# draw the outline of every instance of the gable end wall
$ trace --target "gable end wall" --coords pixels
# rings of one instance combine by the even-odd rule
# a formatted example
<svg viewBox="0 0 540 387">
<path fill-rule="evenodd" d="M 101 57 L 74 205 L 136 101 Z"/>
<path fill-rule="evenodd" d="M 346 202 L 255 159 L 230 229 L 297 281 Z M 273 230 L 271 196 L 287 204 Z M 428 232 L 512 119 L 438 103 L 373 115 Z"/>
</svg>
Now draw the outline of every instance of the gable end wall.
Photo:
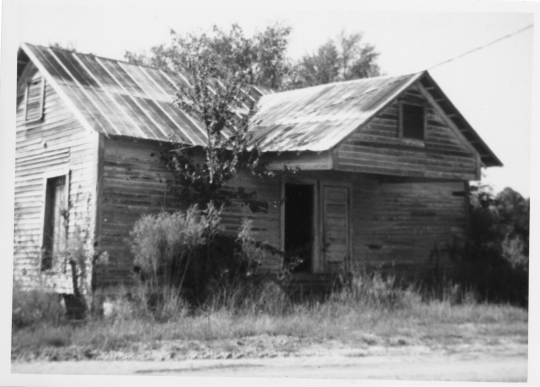
<svg viewBox="0 0 540 387">
<path fill-rule="evenodd" d="M 88 230 L 91 236 L 93 232 L 93 201 L 95 197 L 95 144 L 97 135 L 85 130 L 50 84 L 45 82 L 43 120 L 25 123 L 24 112 L 26 85 L 28 81 L 42 76 L 33 65 L 29 64 L 22 75 L 17 92 L 16 129 L 14 254 L 14 278 L 25 288 L 39 287 L 58 292 L 72 293 L 73 289 L 70 273 L 70 268 L 65 259 L 55 261 L 53 270 L 41 271 L 41 253 L 46 179 L 48 175 L 61 174 L 69 170 L 69 200 L 72 204 L 68 214 L 67 231 L 68 241 L 72 240 L 78 228 Z"/>
<path fill-rule="evenodd" d="M 479 166 L 477 158 L 447 124 L 442 117 L 414 85 L 366 124 L 359 128 L 334 150 L 337 170 L 383 174 L 387 175 L 421 177 L 455 180 L 476 180 Z M 425 104 L 427 116 L 424 141 L 412 141 L 399 138 L 399 105 L 398 100 L 405 102 Z"/>
</svg>

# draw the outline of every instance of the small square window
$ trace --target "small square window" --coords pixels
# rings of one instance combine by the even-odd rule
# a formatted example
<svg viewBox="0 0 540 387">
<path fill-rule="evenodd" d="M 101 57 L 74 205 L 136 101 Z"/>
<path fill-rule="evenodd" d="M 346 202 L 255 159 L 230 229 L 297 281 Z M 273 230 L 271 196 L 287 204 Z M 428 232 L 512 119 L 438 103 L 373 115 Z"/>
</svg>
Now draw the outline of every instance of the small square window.
<svg viewBox="0 0 540 387">
<path fill-rule="evenodd" d="M 39 78 L 28 82 L 27 87 L 26 95 L 25 116 L 25 122 L 31 122 L 41 120 L 43 116 L 43 112 L 44 78 Z"/>
<path fill-rule="evenodd" d="M 400 133 L 402 138 L 420 140 L 424 140 L 425 124 L 425 110 L 424 106 L 402 103 L 400 111 Z"/>
</svg>

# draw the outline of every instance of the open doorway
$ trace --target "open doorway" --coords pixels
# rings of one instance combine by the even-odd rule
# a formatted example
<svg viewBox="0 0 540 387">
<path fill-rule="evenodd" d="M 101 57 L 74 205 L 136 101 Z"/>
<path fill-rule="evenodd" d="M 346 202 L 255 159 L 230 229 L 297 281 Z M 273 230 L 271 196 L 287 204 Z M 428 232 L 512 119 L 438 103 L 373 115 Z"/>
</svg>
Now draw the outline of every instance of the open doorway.
<svg viewBox="0 0 540 387">
<path fill-rule="evenodd" d="M 314 233 L 313 227 L 314 217 L 314 185 L 304 184 L 293 184 L 287 183 L 285 186 L 285 221 L 284 240 L 285 262 L 286 266 L 296 261 L 293 271 L 295 273 L 308 273 L 312 271 L 312 265 Z"/>
</svg>

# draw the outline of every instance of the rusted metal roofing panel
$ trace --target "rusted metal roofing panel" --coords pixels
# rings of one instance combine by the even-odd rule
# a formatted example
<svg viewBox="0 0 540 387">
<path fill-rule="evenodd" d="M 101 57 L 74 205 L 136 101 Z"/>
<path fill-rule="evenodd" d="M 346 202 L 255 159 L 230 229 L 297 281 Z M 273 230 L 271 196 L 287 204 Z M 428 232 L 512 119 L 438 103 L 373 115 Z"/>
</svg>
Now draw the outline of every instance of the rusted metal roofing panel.
<svg viewBox="0 0 540 387">
<path fill-rule="evenodd" d="M 259 102 L 260 110 L 255 118 L 259 123 L 255 131 L 255 140 L 260 141 L 263 149 L 269 151 L 322 151 L 330 149 L 358 127 L 363 124 L 407 87 L 418 79 L 423 73 L 394 77 L 385 77 L 373 78 L 336 83 L 262 96 Z"/>
<path fill-rule="evenodd" d="M 110 135 L 118 135 L 165 141 L 180 141 L 187 144 L 205 146 L 206 132 L 202 123 L 181 111 L 174 102 L 177 97 L 178 85 L 189 86 L 188 79 L 182 74 L 145 66 L 139 66 L 120 61 L 53 48 L 23 44 L 18 58 L 23 63 L 29 60 L 37 61 L 38 66 L 59 90 L 86 128 Z M 410 86 L 418 81 L 429 89 L 443 96 L 452 117 L 462 134 L 471 141 L 486 166 L 503 165 L 446 97 L 427 72 L 422 73 L 390 77 L 380 77 L 342 82 L 283 92 L 278 92 L 259 86 L 249 86 L 246 91 L 245 110 L 248 104 L 257 102 L 258 112 L 254 120 L 256 126 L 252 128 L 254 143 L 258 143 L 263 151 L 325 151 L 334 147 L 360 126 L 366 123 Z M 228 131 L 224 131 L 225 136 L 231 135 Z"/>
<path fill-rule="evenodd" d="M 165 141 L 174 140 L 193 145 L 205 145 L 205 132 L 201 123 L 187 116 L 174 105 L 177 90 L 176 83 L 186 84 L 186 80 L 179 75 L 164 72 L 157 69 L 147 68 L 109 59 L 62 50 L 25 44 L 22 49 L 31 52 L 45 70 L 92 128 L 97 131 L 109 135 L 119 135 Z"/>
</svg>

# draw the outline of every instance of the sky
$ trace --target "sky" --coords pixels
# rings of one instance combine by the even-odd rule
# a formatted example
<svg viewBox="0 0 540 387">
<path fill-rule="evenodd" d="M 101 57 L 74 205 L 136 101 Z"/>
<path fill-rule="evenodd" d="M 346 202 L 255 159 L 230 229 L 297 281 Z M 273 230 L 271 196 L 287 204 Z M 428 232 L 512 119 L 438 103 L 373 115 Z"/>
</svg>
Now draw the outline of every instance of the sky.
<svg viewBox="0 0 540 387">
<path fill-rule="evenodd" d="M 492 7 L 478 9 L 453 7 L 443 12 L 444 7 L 426 7 L 426 3 L 418 3 L 423 12 L 411 11 L 412 7 L 395 6 L 384 11 L 354 6 L 350 3 L 336 2 L 312 2 L 310 7 L 279 1 L 255 3 L 202 1 L 196 2 L 170 2 L 80 1 L 22 0 L 17 2 L 17 20 L 15 32 L 18 43 L 25 42 L 46 45 L 57 43 L 75 46 L 77 50 L 117 59 L 123 59 L 124 52 L 146 50 L 155 45 L 168 42 L 171 28 L 178 32 L 208 31 L 214 24 L 228 29 L 232 23 L 238 23 L 248 35 L 274 22 L 280 22 L 292 26 L 288 55 L 294 59 L 315 51 L 322 43 L 342 32 L 363 32 L 365 41 L 374 45 L 380 53 L 379 62 L 382 71 L 389 75 L 405 74 L 423 70 L 535 23 L 534 15 L 517 7 L 509 7 L 503 12 Z M 534 28 L 521 33 L 429 71 L 455 105 L 503 163 L 504 167 L 487 169 L 484 182 L 492 185 L 498 191 L 509 185 L 526 197 L 530 196 L 530 148 L 533 53 L 533 40 Z"/>
</svg>

